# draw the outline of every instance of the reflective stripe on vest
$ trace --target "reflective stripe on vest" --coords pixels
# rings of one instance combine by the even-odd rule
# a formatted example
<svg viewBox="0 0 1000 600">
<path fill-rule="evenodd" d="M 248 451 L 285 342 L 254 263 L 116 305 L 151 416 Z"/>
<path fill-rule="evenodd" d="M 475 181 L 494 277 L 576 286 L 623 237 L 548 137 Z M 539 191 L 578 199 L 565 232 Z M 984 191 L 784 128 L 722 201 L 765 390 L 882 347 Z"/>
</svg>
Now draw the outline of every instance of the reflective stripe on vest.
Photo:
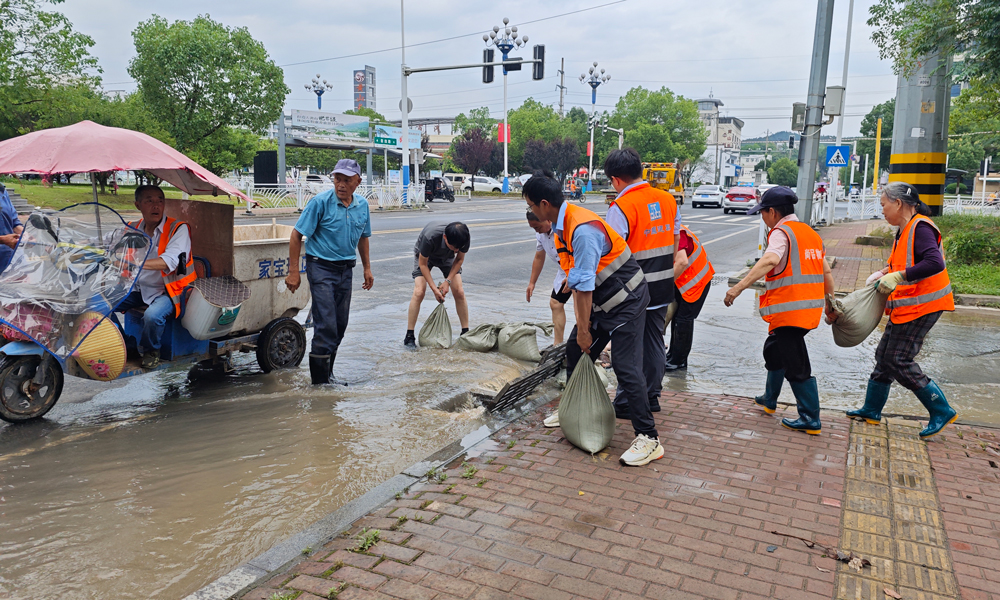
<svg viewBox="0 0 1000 600">
<path fill-rule="evenodd" d="M 786 268 L 780 273 L 775 275 L 768 273 L 765 280 L 765 293 L 760 297 L 759 314 L 769 325 L 769 331 L 786 326 L 791 326 L 807 329 L 817 329 L 821 320 L 825 301 L 824 262 L 821 239 L 809 226 L 797 221 L 790 221 L 775 228 L 787 235 L 788 241 Z"/>
<path fill-rule="evenodd" d="M 946 268 L 940 272 L 925 278 L 912 281 L 901 281 L 890 295 L 886 305 L 886 314 L 890 315 L 890 320 L 896 324 L 902 324 L 934 312 L 955 310 L 949 275 Z M 890 272 L 904 271 L 914 264 L 914 252 L 915 230 L 921 221 L 926 222 L 933 227 L 937 235 L 938 247 L 944 257 L 940 232 L 932 220 L 922 215 L 915 215 L 902 229 L 899 237 L 894 243 L 889 262 Z"/>
<path fill-rule="evenodd" d="M 626 290 L 622 289 L 608 300 L 600 304 L 593 304 L 594 311 L 602 312 L 609 312 L 617 306 L 627 299 L 628 294 Z M 640 269 L 625 285 L 628 291 L 632 291 L 636 289 L 644 279 L 644 273 Z"/>
<path fill-rule="evenodd" d="M 689 266 L 676 278 L 675 285 L 686 302 L 692 303 L 698 300 L 711 279 L 715 274 L 714 268 L 708 259 L 707 254 L 697 237 L 685 225 L 680 226 L 691 239 L 694 246 L 694 250 L 689 258 Z"/>
<path fill-rule="evenodd" d="M 611 205 L 618 208 L 626 218 L 629 228 L 627 242 L 649 285 L 651 304 L 672 301 L 674 292 L 673 277 L 674 245 L 677 232 L 673 230 L 677 214 L 676 202 L 670 193 L 654 188 L 645 182 L 622 192 Z"/>
<path fill-rule="evenodd" d="M 166 292 L 174 307 L 175 318 L 181 318 L 183 295 L 187 287 L 198 278 L 194 268 L 193 252 L 189 251 L 185 265 L 187 273 L 181 276 L 165 271 L 161 272 Z M 157 258 L 164 253 L 171 238 L 181 226 L 190 227 L 187 223 L 173 218 L 164 216 L 163 228 L 159 240 L 157 251 Z M 136 223 L 128 223 L 128 225 L 140 230 L 144 231 L 143 221 L 141 220 Z"/>
</svg>

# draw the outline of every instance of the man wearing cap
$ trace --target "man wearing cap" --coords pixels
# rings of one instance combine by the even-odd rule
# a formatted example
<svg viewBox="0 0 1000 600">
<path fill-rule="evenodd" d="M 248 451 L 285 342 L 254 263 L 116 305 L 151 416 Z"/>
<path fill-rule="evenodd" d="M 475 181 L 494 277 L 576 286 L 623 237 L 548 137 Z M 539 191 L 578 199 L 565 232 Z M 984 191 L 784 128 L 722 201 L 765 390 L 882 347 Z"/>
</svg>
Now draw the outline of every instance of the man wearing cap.
<svg viewBox="0 0 1000 600">
<path fill-rule="evenodd" d="M 336 356 L 348 324 L 354 267 L 359 253 L 362 261 L 364 281 L 361 288 L 368 290 L 372 288 L 374 281 L 369 259 L 370 217 L 368 203 L 364 197 L 354 193 L 361 181 L 361 172 L 357 161 L 342 158 L 333 171 L 334 189 L 319 194 L 310 201 L 299 218 L 291 235 L 289 250 L 289 273 L 285 280 L 289 290 L 294 293 L 300 285 L 300 254 L 303 237 L 307 237 L 306 250 L 306 272 L 312 296 L 312 317 L 314 324 L 314 333 L 309 358 L 310 371 L 313 384 L 329 383 Z"/>
<path fill-rule="evenodd" d="M 799 200 L 792 189 L 783 186 L 767 189 L 758 205 L 749 210 L 748 214 L 759 213 L 769 230 L 767 250 L 745 277 L 728 291 L 723 302 L 730 307 L 741 292 L 761 278 L 765 278 L 765 292 L 759 299 L 759 314 L 769 325 L 769 333 L 764 345 L 763 354 L 767 371 L 766 392 L 754 401 L 768 414 L 774 414 L 784 378 L 788 380 L 795 396 L 799 418 L 781 420 L 784 427 L 814 435 L 821 433 L 820 407 L 817 383 L 813 376 L 804 337 L 809 331 L 818 327 L 825 308 L 829 317 L 833 309 L 825 300 L 826 295 L 834 293 L 834 283 L 821 238 L 811 227 L 799 221 L 794 213 L 794 205 Z"/>
</svg>

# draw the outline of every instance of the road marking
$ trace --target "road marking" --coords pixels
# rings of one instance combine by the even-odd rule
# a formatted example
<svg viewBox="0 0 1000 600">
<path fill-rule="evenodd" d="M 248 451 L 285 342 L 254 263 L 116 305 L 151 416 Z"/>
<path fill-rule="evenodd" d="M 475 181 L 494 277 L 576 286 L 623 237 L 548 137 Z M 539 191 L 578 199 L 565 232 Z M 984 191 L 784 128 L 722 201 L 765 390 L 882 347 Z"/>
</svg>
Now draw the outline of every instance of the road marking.
<svg viewBox="0 0 1000 600">
<path fill-rule="evenodd" d="M 520 240 L 482 246 L 476 246 L 475 249 L 483 249 L 509 245 L 530 242 L 538 242 L 534 239 L 523 239 L 525 240 Z M 402 259 L 413 258 L 414 254 L 410 253 L 411 254 L 397 256 L 393 257 L 373 260 L 369 261 L 372 263 L 376 263 Z"/>
<path fill-rule="evenodd" d="M 748 221 L 753 219 L 753 217 L 736 217 L 738 218 L 733 218 L 726 221 L 728 223 L 739 223 Z"/>
<path fill-rule="evenodd" d="M 758 229 L 758 227 L 750 227 L 726 235 L 718 238 L 713 239 L 709 241 L 703 242 L 702 245 L 706 245 L 732 237 L 736 235 L 750 231 L 754 231 Z"/>
<path fill-rule="evenodd" d="M 728 218 L 728 215 L 719 215 L 721 216 L 717 216 L 706 218 L 705 221 L 713 221 Z"/>
<path fill-rule="evenodd" d="M 494 222 L 488 223 L 480 223 L 469 225 L 467 226 L 471 228 L 509 225 L 518 224 L 527 224 L 523 218 L 518 220 Z M 389 230 L 384 230 L 374 231 L 372 235 L 390 234 L 397 233 L 418 232 L 423 231 L 423 226 L 418 228 L 412 228 Z"/>
</svg>

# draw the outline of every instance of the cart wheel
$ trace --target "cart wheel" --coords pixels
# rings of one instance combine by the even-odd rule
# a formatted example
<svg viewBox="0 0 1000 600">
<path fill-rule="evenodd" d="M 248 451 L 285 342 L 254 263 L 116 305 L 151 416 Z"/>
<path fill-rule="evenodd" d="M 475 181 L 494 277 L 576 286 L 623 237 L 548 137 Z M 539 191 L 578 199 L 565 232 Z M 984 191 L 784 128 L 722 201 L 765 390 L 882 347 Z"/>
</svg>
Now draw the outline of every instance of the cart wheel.
<svg viewBox="0 0 1000 600">
<path fill-rule="evenodd" d="M 42 361 L 41 356 L 5 356 L 0 359 L 0 419 L 13 423 L 22 422 L 42 417 L 54 406 L 61 394 L 63 386 L 63 374 L 57 361 L 53 360 L 44 361 L 46 371 L 42 385 L 36 389 L 32 381 Z"/>
<path fill-rule="evenodd" d="M 265 374 L 273 370 L 297 367 L 303 359 L 306 349 L 306 337 L 304 328 L 292 318 L 282 317 L 268 323 L 260 333 L 257 342 L 256 352 L 258 364 Z"/>
</svg>

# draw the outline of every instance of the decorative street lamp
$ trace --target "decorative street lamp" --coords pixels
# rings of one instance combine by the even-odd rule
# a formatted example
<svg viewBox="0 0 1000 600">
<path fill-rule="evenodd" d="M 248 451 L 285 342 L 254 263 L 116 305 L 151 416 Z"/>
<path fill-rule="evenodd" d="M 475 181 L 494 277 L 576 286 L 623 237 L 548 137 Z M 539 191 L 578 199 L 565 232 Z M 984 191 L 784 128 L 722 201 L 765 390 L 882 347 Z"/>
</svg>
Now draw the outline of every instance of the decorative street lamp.
<svg viewBox="0 0 1000 600">
<path fill-rule="evenodd" d="M 509 26 L 509 19 L 505 17 L 503 21 L 503 29 L 499 26 L 494 26 L 491 32 L 483 35 L 483 39 L 487 46 L 493 46 L 501 52 L 503 61 L 507 61 L 510 53 L 513 49 L 525 46 L 528 40 L 527 36 L 518 36 L 518 26 Z M 507 101 L 507 82 L 508 66 L 503 66 L 504 80 L 504 103 L 503 107 L 504 117 L 503 142 L 504 146 L 504 168 L 502 190 L 504 194 L 509 193 L 508 162 L 508 143 L 509 135 Z M 520 70 L 519 63 L 514 70 Z"/>
<path fill-rule="evenodd" d="M 587 192 L 592 191 L 593 173 L 594 137 L 594 130 L 597 125 L 596 120 L 596 93 L 599 86 L 609 81 L 611 77 L 605 74 L 605 69 L 598 69 L 598 62 L 595 61 L 589 70 L 589 74 L 581 74 L 579 78 L 580 82 L 588 84 L 592 89 L 592 111 L 590 123 L 590 155 L 588 175 Z"/>
<path fill-rule="evenodd" d="M 317 74 L 315 78 L 312 79 L 310 84 L 305 84 L 305 89 L 314 92 L 317 97 L 317 106 L 318 110 L 322 110 L 322 96 L 327 90 L 332 89 L 332 85 L 328 84 L 327 80 L 324 79 L 320 80 L 320 74 Z"/>
</svg>

